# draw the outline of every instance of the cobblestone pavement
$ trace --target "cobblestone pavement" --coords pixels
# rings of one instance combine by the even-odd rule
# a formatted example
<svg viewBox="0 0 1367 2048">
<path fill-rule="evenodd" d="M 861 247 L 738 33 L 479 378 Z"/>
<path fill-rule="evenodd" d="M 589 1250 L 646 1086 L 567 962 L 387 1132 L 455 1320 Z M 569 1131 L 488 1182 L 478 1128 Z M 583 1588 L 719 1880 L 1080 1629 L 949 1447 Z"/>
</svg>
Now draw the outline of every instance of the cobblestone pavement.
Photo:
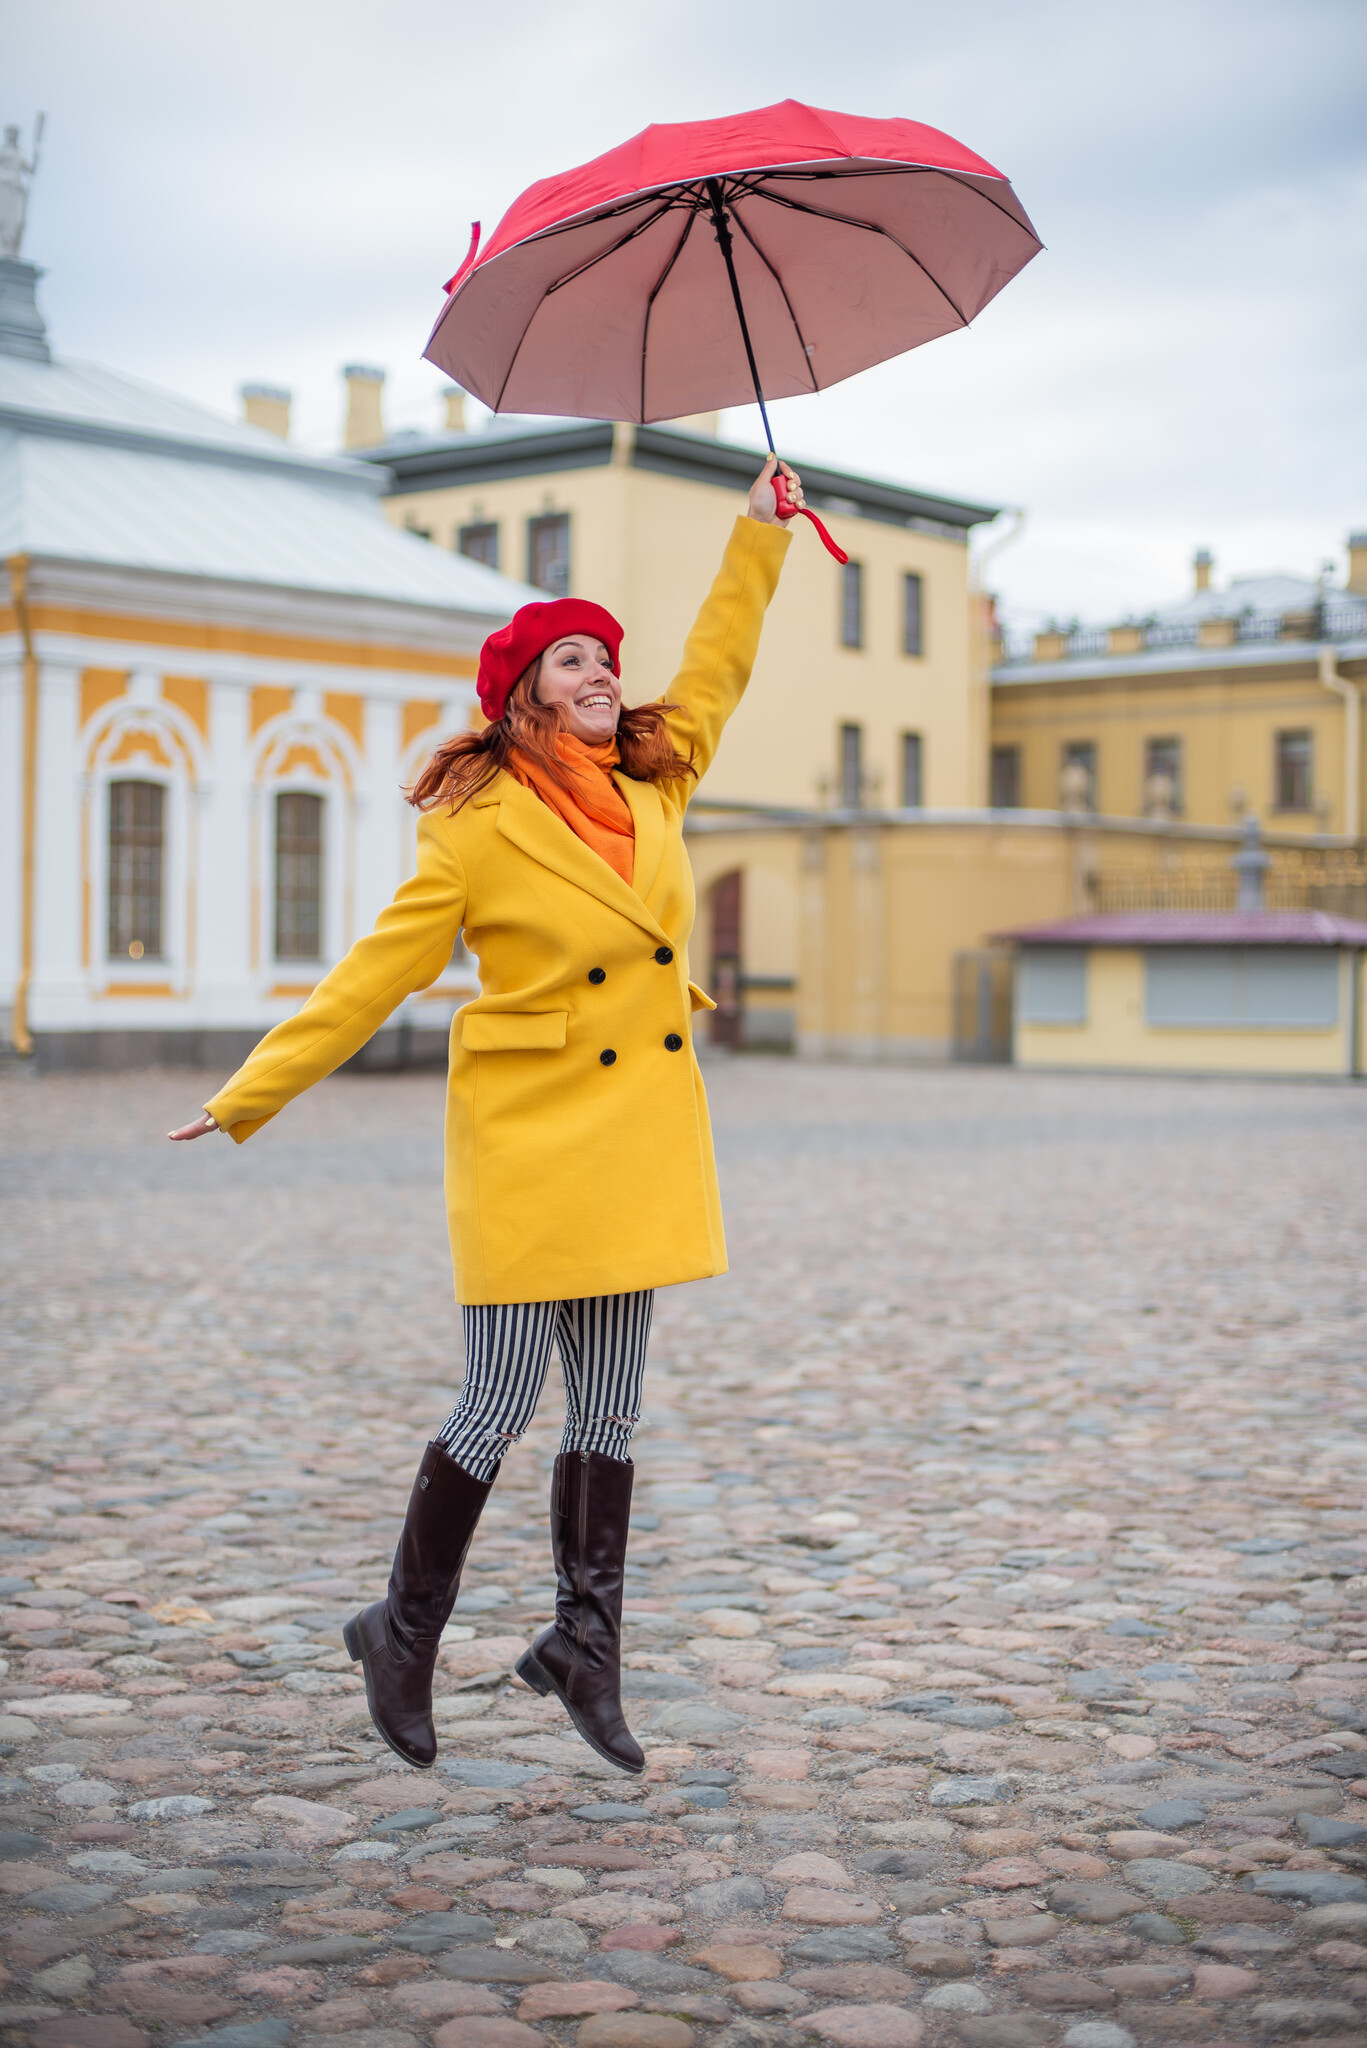
<svg viewBox="0 0 1367 2048">
<path fill-rule="evenodd" d="M 627 1708 L 649 1756 L 645 1780 L 621 1779 L 507 1671 L 551 1605 L 544 1504 L 557 1427 L 552 1400 L 495 1489 L 442 1658 L 439 1768 L 414 1774 L 372 1738 L 339 1625 L 381 1585 L 414 1466 L 460 1375 L 439 1195 L 440 1081 L 431 1075 L 335 1079 L 239 1151 L 218 1139 L 172 1152 L 160 1134 L 199 1100 L 198 1076 L 2 1077 L 6 1425 L 0 1480 L 0 1898 L 0 2035 L 28 2048 L 134 2048 L 206 2040 L 221 2048 L 534 2048 L 541 2041 L 595 2048 L 1083 2048 L 1367 2039 L 1367 1359 L 1364 1350 L 1367 1095 L 1346 1089 L 806 1067 L 758 1058 L 711 1067 L 734 1273 L 661 1297 L 639 1471 L 627 1618 Z"/>
</svg>

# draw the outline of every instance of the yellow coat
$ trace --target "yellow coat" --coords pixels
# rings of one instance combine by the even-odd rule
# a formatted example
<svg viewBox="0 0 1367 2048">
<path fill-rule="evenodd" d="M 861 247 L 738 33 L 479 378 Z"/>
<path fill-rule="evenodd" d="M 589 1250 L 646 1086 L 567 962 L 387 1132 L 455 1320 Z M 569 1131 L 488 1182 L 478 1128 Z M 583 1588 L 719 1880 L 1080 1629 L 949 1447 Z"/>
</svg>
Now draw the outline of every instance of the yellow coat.
<svg viewBox="0 0 1367 2048">
<path fill-rule="evenodd" d="M 453 1019 L 445 1130 L 446 1196 L 458 1300 L 472 1304 L 575 1298 L 653 1288 L 725 1272 L 726 1253 L 704 1085 L 692 1048 L 691 1011 L 714 1006 L 689 980 L 686 950 L 696 902 L 682 824 L 693 781 L 658 785 L 614 777 L 634 813 L 634 886 L 629 886 L 531 791 L 503 773 L 454 815 L 440 809 L 419 816 L 417 872 L 295 1016 L 272 1029 L 206 1109 L 241 1143 L 295 1096 L 349 1059 L 407 996 L 431 984 L 447 964 L 459 931 L 479 963 L 480 995 Z M 789 537 L 783 529 L 740 517 L 666 697 L 674 740 L 705 771 L 746 685 Z"/>
</svg>

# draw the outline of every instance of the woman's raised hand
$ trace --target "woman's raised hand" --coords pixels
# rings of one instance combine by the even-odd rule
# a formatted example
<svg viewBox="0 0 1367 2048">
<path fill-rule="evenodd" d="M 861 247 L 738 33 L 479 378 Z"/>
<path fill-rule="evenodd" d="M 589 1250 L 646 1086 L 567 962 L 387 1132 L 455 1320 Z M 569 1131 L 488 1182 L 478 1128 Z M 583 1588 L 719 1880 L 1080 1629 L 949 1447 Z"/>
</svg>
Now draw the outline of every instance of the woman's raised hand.
<svg viewBox="0 0 1367 2048">
<path fill-rule="evenodd" d="M 800 479 L 786 462 L 780 462 L 776 456 L 770 455 L 749 494 L 748 516 L 762 523 L 778 523 L 777 499 L 773 483 L 775 472 L 780 469 L 786 481 L 789 502 L 793 512 L 802 508 L 805 503 Z"/>
<path fill-rule="evenodd" d="M 195 1120 L 167 1134 L 170 1141 L 175 1142 L 189 1141 L 211 1132 L 217 1132 L 221 1127 L 205 1111 Z"/>
</svg>

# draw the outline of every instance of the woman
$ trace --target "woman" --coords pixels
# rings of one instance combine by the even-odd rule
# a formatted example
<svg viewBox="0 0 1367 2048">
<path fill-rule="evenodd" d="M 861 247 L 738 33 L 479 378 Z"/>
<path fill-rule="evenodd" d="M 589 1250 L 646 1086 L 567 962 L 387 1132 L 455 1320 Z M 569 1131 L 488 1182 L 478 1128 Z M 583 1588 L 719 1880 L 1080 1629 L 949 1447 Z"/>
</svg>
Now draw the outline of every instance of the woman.
<svg viewBox="0 0 1367 2048">
<path fill-rule="evenodd" d="M 695 895 L 682 829 L 686 804 L 746 686 L 789 536 L 778 523 L 772 456 L 754 485 L 664 702 L 623 709 L 618 655 L 623 630 L 606 610 L 574 599 L 528 605 L 483 645 L 477 689 L 488 725 L 442 745 L 409 794 L 419 811 L 417 872 L 295 1016 L 272 1030 L 178 1141 L 221 1128 L 241 1143 L 293 1098 L 354 1054 L 402 1000 L 437 979 L 461 930 L 480 967 L 480 995 L 453 1020 L 446 1125 L 446 1186 L 457 1295 L 462 1304 L 468 1366 L 458 1402 L 419 1467 L 385 1599 L 366 1608 L 343 1631 L 349 1652 L 363 1664 L 371 1718 L 393 1751 L 419 1768 L 435 1763 L 431 1678 L 473 1533 L 505 1453 L 529 1425 L 555 1346 L 566 1383 L 567 1422 L 553 1477 L 550 1518 L 557 1583 L 556 1618 L 516 1667 L 538 1693 L 555 1692 L 592 1748 L 629 1773 L 645 1766 L 620 1707 L 620 1615 L 633 1471 L 628 1448 L 639 1411 L 654 1288 L 724 1272 L 725 1248 L 704 1091 L 691 1043 L 691 1012 L 715 1006 L 686 976 Z M 800 481 L 784 465 L 794 503 L 802 504 Z"/>
</svg>

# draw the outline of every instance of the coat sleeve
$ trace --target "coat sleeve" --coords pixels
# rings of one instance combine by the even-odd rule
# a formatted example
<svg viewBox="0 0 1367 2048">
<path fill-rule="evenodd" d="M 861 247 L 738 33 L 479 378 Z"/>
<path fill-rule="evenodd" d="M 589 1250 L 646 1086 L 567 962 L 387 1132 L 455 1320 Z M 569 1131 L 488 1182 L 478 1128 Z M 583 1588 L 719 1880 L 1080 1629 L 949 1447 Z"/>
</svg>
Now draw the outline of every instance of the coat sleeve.
<svg viewBox="0 0 1367 2048">
<path fill-rule="evenodd" d="M 773 595 L 791 536 L 786 529 L 742 516 L 736 520 L 720 569 L 689 635 L 679 670 L 665 695 L 671 734 L 683 753 L 691 746 L 698 776 L 705 774 L 717 751 L 723 727 L 738 705 L 752 671 L 765 612 Z M 697 784 L 686 783 L 684 802 Z"/>
<path fill-rule="evenodd" d="M 271 1029 L 228 1083 L 203 1107 L 236 1142 L 242 1143 L 298 1094 L 328 1075 L 361 1048 L 405 997 L 431 984 L 447 965 L 466 913 L 466 880 L 445 819 L 425 814 L 418 819 L 418 868 L 381 914 L 372 933 L 358 941 L 320 983 L 300 1012 Z"/>
</svg>

